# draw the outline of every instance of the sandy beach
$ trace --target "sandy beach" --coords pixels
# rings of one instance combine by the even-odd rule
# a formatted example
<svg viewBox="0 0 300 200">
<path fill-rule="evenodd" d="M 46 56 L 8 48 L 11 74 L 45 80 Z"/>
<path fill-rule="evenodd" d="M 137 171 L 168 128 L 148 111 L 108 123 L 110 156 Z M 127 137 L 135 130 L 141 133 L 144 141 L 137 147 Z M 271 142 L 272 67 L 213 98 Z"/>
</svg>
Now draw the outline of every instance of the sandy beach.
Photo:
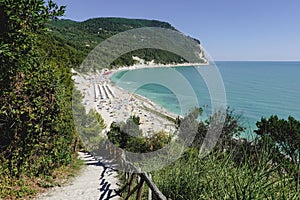
<svg viewBox="0 0 300 200">
<path fill-rule="evenodd" d="M 149 137 L 153 134 L 163 130 L 169 133 L 173 133 L 175 130 L 175 123 L 169 118 L 176 119 L 177 115 L 169 112 L 161 106 L 157 105 L 148 99 L 139 95 L 130 92 L 117 86 L 110 81 L 110 76 L 119 71 L 124 70 L 131 70 L 145 68 L 165 67 L 184 66 L 190 66 L 197 65 L 188 63 L 177 65 L 159 65 L 152 63 L 145 64 L 138 64 L 128 67 L 121 67 L 117 69 L 107 70 L 109 69 L 104 69 L 100 72 L 92 74 L 88 74 L 82 75 L 76 72 L 77 75 L 73 77 L 77 89 L 80 90 L 83 95 L 83 104 L 85 105 L 87 113 L 90 109 L 94 109 L 99 112 L 104 120 L 107 127 L 105 131 L 109 131 L 110 126 L 112 122 L 119 122 L 126 121 L 131 116 L 139 116 L 141 124 L 140 127 L 142 130 L 145 137 Z"/>
</svg>

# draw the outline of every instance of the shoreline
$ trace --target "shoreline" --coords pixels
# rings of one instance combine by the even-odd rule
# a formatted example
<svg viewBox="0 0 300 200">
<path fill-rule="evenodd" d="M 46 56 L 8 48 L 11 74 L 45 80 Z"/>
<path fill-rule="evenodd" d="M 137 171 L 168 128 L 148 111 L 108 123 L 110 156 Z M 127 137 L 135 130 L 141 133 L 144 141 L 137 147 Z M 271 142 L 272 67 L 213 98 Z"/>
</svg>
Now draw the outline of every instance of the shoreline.
<svg viewBox="0 0 300 200">
<path fill-rule="evenodd" d="M 160 105 L 158 105 L 146 97 L 131 92 L 118 86 L 110 80 L 110 76 L 120 71 L 150 68 L 195 66 L 200 64 L 192 63 L 183 63 L 181 64 L 170 64 L 166 65 L 152 64 L 138 64 L 127 67 L 121 67 L 114 69 L 103 69 L 94 74 L 86 74 L 82 75 L 74 70 L 77 74 L 73 76 L 76 87 L 83 95 L 83 102 L 88 113 L 90 109 L 96 110 L 101 115 L 105 122 L 106 128 L 102 133 L 108 132 L 113 121 L 114 122 L 118 123 L 126 121 L 129 117 L 134 115 L 140 117 L 141 125 L 139 126 L 145 137 L 150 137 L 154 134 L 163 131 L 171 134 L 176 131 L 175 123 L 176 119 L 179 115 L 170 112 Z M 203 63 L 200 65 L 208 65 Z"/>
<path fill-rule="evenodd" d="M 113 86 L 125 91 L 130 92 L 123 88 L 118 86 L 110 80 L 111 76 L 118 72 L 128 70 L 128 71 L 132 70 L 145 69 L 159 68 L 178 67 L 182 67 L 201 66 L 208 66 L 209 64 L 209 62 L 203 63 L 191 63 L 171 64 L 156 64 L 152 61 L 146 64 L 142 64 L 142 63 L 129 66 L 121 66 L 114 69 L 103 69 L 102 74 L 106 73 L 104 72 L 108 73 L 107 77 L 107 81 Z M 138 96 L 146 101 L 150 102 L 156 107 L 160 107 L 159 109 L 164 111 L 164 114 L 171 116 L 174 118 L 181 117 L 183 117 L 175 113 L 173 113 L 169 111 L 162 106 L 157 104 L 151 100 L 141 95 L 134 93 L 132 94 Z M 137 60 L 141 62 L 144 62 L 144 60 L 138 58 L 134 58 Z"/>
<path fill-rule="evenodd" d="M 173 67 L 182 67 L 199 66 L 207 66 L 209 65 L 208 61 L 207 63 L 190 63 L 172 64 L 156 64 L 152 62 L 146 64 L 142 63 L 141 63 L 129 66 L 121 66 L 114 69 L 110 69 L 110 71 L 115 71 L 114 73 L 118 71 L 129 70 L 143 69 L 148 68 L 156 68 Z"/>
</svg>

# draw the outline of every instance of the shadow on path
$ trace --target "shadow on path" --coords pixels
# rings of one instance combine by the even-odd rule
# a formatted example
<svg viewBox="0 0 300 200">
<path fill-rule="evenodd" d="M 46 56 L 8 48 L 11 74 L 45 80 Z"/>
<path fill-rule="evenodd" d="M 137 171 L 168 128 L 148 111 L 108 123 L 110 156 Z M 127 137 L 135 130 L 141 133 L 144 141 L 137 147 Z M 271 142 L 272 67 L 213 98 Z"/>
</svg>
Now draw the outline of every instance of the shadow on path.
<svg viewBox="0 0 300 200">
<path fill-rule="evenodd" d="M 89 154 L 84 154 L 86 155 L 82 158 L 85 160 L 85 164 L 88 166 L 95 166 L 100 167 L 103 169 L 100 174 L 99 179 L 99 186 L 101 186 L 97 189 L 99 190 L 100 194 L 99 200 L 105 200 L 120 199 L 120 195 L 118 192 L 118 187 L 119 185 L 117 181 L 117 176 L 116 178 L 117 171 L 111 167 L 110 161 L 106 160 L 102 158 L 97 158 L 97 161 L 93 156 Z"/>
</svg>

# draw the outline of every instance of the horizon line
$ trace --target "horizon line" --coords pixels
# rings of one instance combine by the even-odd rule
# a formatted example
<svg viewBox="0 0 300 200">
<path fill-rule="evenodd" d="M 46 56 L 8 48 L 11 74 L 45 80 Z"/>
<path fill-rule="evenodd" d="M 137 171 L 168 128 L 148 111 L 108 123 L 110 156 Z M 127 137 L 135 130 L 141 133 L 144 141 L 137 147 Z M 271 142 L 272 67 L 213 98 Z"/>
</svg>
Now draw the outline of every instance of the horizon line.
<svg viewBox="0 0 300 200">
<path fill-rule="evenodd" d="M 300 60 L 212 60 L 215 62 L 300 62 Z"/>
</svg>

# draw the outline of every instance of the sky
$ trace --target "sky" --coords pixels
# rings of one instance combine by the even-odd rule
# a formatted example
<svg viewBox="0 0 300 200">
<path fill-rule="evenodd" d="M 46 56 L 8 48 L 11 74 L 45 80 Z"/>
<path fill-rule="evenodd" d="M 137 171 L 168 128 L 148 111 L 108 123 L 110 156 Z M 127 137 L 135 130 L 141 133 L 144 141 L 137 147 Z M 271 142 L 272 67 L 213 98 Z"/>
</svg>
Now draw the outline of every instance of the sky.
<svg viewBox="0 0 300 200">
<path fill-rule="evenodd" d="M 200 40 L 206 52 L 213 60 L 220 61 L 227 60 L 256 61 L 300 61 L 300 0 L 185 0 L 113 0 L 53 0 L 60 5 L 67 5 L 66 13 L 64 18 L 81 21 L 97 17 L 120 17 L 144 19 L 154 19 L 168 22 L 185 34 L 191 36 Z"/>
</svg>

